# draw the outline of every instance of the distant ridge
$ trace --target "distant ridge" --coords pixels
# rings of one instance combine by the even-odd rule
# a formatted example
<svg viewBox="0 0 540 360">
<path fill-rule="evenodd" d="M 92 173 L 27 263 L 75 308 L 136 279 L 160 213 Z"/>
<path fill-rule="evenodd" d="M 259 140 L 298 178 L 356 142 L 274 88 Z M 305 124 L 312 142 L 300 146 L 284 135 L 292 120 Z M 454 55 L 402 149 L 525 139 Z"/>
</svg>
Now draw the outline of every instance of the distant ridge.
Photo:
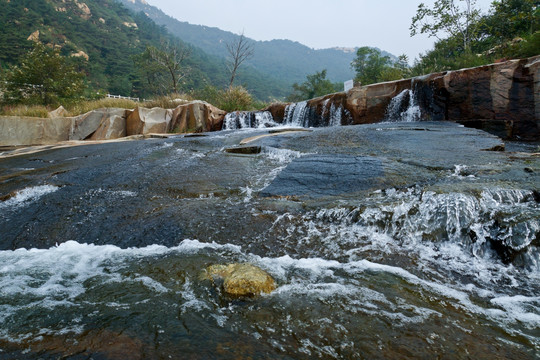
<svg viewBox="0 0 540 360">
<path fill-rule="evenodd" d="M 300 43 L 289 40 L 282 40 L 260 41 L 251 40 L 255 50 L 255 57 L 246 63 L 265 75 L 272 76 L 290 85 L 295 82 L 303 82 L 307 74 L 312 74 L 323 69 L 327 69 L 328 78 L 335 82 L 340 82 L 354 78 L 354 71 L 349 67 L 356 55 L 356 48 L 335 47 L 327 49 L 315 50 Z M 135 11 L 142 11 L 159 25 L 163 25 L 174 35 L 186 42 L 197 46 L 209 54 L 225 58 L 227 55 L 225 45 L 239 35 L 213 27 L 192 24 L 172 18 L 161 10 L 143 0 L 118 0 L 127 7 Z M 383 54 L 396 57 L 384 51 Z M 249 38 L 249 30 L 246 34 Z"/>
</svg>

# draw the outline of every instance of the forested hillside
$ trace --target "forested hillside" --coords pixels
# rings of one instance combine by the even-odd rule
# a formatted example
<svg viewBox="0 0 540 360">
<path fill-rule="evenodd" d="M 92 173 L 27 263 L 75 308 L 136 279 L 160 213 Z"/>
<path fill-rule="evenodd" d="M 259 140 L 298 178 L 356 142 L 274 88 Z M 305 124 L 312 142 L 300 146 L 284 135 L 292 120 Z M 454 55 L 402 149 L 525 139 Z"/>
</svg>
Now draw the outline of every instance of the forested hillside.
<svg viewBox="0 0 540 360">
<path fill-rule="evenodd" d="M 288 86 L 295 82 L 302 82 L 310 74 L 326 69 L 329 80 L 339 82 L 354 78 L 354 72 L 350 66 L 356 54 L 356 49 L 341 49 L 335 48 L 331 49 L 315 50 L 299 43 L 288 40 L 256 41 L 250 40 L 254 48 L 254 57 L 245 63 L 252 66 L 260 72 L 286 82 Z M 173 34 L 187 42 L 196 45 L 209 54 L 223 57 L 227 56 L 225 44 L 234 40 L 239 35 L 212 27 L 191 24 L 187 22 L 179 21 L 165 14 L 159 9 L 140 0 L 119 0 L 128 7 L 137 11 L 143 11 L 158 24 L 164 26 Z M 397 59 L 387 52 L 381 51 L 384 55 L 388 55 L 393 59 Z M 249 37 L 249 31 L 245 35 Z"/>
<path fill-rule="evenodd" d="M 207 54 L 198 48 L 184 43 L 170 34 L 163 28 L 157 25 L 142 12 L 137 13 L 129 10 L 115 0 L 73 0 L 69 1 L 55 0 L 0 0 L 0 69 L 17 63 L 21 55 L 31 49 L 35 41 L 60 50 L 60 54 L 75 59 L 86 74 L 89 89 L 127 96 L 147 97 L 153 95 L 145 83 L 144 75 L 135 64 L 135 57 L 143 53 L 148 46 L 157 46 L 164 41 L 190 48 L 189 56 L 183 65 L 190 69 L 189 74 L 182 81 L 180 90 L 185 91 L 202 88 L 207 85 L 222 87 L 227 85 L 229 76 L 223 59 Z M 253 71 L 245 70 L 239 78 L 239 83 L 247 83 L 247 87 L 256 96 L 260 98 L 285 96 L 289 90 L 279 82 Z"/>
</svg>

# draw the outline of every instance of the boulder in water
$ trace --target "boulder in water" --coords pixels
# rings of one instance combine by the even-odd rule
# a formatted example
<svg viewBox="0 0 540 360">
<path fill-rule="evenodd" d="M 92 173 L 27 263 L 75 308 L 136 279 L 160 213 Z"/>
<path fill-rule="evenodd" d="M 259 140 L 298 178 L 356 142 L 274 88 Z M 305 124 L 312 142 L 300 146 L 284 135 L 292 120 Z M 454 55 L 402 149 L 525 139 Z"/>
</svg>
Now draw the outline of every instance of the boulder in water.
<svg viewBox="0 0 540 360">
<path fill-rule="evenodd" d="M 226 295 L 237 298 L 240 297 L 253 297 L 265 293 L 271 293 L 276 287 L 274 279 L 265 271 L 253 265 L 245 263 L 234 263 L 236 264 L 218 265 L 212 265 L 208 267 L 202 275 L 203 278 L 211 280 L 215 284 L 223 283 L 222 288 Z"/>
<path fill-rule="evenodd" d="M 262 149 L 261 146 L 242 146 L 240 147 L 234 147 L 225 149 L 225 152 L 235 154 L 239 154 L 248 155 L 257 154 L 261 153 Z"/>
</svg>

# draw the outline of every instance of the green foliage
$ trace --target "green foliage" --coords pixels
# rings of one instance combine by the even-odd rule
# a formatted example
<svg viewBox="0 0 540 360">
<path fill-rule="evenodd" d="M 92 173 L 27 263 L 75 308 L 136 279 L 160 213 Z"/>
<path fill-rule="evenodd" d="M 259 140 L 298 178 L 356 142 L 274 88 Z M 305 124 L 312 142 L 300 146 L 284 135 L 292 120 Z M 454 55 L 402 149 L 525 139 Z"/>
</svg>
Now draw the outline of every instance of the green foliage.
<svg viewBox="0 0 540 360">
<path fill-rule="evenodd" d="M 363 85 L 381 82 L 401 79 L 409 75 L 408 59 L 406 55 L 401 55 L 395 64 L 388 56 L 383 56 L 378 49 L 369 47 L 362 47 L 357 50 L 357 55 L 351 65 L 355 69 L 356 73 L 355 80 Z"/>
<path fill-rule="evenodd" d="M 469 27 L 469 34 L 473 34 L 467 48 L 464 43 L 462 33 L 457 33 L 436 42 L 434 49 L 422 55 L 412 68 L 411 75 L 415 76 L 433 72 L 437 72 L 477 66 L 488 64 L 498 59 L 507 59 L 534 56 L 540 54 L 540 36 L 539 32 L 540 12 L 537 0 L 500 0 L 493 2 L 489 13 L 481 17 L 475 16 Z"/>
<path fill-rule="evenodd" d="M 219 108 L 228 112 L 235 111 L 245 111 L 258 110 L 265 107 L 266 103 L 254 99 L 247 89 L 241 86 L 233 86 L 222 90 L 212 85 L 208 85 L 203 88 L 192 92 L 188 95 L 193 99 L 198 99 L 209 103 Z"/>
<path fill-rule="evenodd" d="M 439 34 L 444 33 L 454 37 L 462 39 L 464 49 L 468 50 L 471 42 L 477 38 L 480 13 L 476 6 L 476 0 L 436 0 L 432 8 L 427 7 L 423 2 L 418 7 L 416 15 L 413 17 L 411 27 L 411 36 L 421 33 L 436 37 L 440 39 Z"/>
<path fill-rule="evenodd" d="M 307 74 L 306 81 L 301 84 L 294 83 L 292 87 L 293 87 L 293 92 L 288 96 L 287 100 L 292 102 L 296 102 L 306 100 L 325 95 L 339 91 L 338 85 L 333 83 L 326 78 L 327 74 L 327 70 L 325 69 L 314 74 L 308 75 Z"/>
<path fill-rule="evenodd" d="M 241 86 L 232 86 L 219 93 L 219 101 L 214 105 L 219 108 L 228 112 L 234 111 L 251 110 L 252 108 L 253 99 L 249 92 L 245 88 Z"/>
<path fill-rule="evenodd" d="M 84 90 L 84 74 L 79 71 L 72 61 L 61 55 L 58 49 L 52 49 L 37 42 L 32 49 L 20 59 L 20 65 L 11 66 L 6 72 L 5 77 L 5 83 L 4 102 L 9 103 L 21 103 L 35 105 L 57 105 L 63 102 L 68 102 L 80 98 Z"/>
<path fill-rule="evenodd" d="M 540 22 L 540 8 L 537 0 L 505 0 L 498 2 L 493 2 L 491 13 L 483 18 L 480 24 L 480 29 L 481 35 L 490 39 L 492 44 L 503 44 L 517 36 L 529 36 L 539 30 Z"/>
<path fill-rule="evenodd" d="M 328 69 L 327 74 L 328 79 L 333 82 L 342 82 L 353 78 L 354 74 L 349 66 L 355 55 L 354 51 L 338 49 L 325 49 L 315 50 L 299 43 L 288 40 L 254 41 L 254 55 L 252 59 L 247 60 L 239 73 L 235 84 L 242 84 L 256 97 L 262 99 L 286 97 L 293 83 L 302 83 L 308 75 L 325 68 Z M 179 21 L 165 14 L 155 7 L 138 1 L 126 0 L 119 0 L 127 7 L 145 12 L 157 23 L 166 27 L 172 34 L 176 35 L 186 42 L 198 47 L 210 55 L 226 58 L 227 52 L 225 44 L 237 39 L 238 35 L 211 27 L 191 24 Z M 217 87 L 226 86 L 229 82 L 223 83 L 212 81 Z"/>
</svg>

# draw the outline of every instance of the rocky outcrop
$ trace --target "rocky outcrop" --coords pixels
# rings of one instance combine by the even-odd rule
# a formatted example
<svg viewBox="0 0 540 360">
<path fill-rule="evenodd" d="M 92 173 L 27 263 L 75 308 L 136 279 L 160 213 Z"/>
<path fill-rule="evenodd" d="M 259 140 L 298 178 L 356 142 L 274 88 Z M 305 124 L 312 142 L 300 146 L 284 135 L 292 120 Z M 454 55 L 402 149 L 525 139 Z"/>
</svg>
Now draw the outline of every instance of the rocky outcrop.
<svg viewBox="0 0 540 360">
<path fill-rule="evenodd" d="M 126 129 L 126 120 L 124 116 L 117 115 L 113 115 L 108 117 L 103 118 L 95 132 L 87 139 L 92 140 L 109 140 L 121 138 L 127 136 Z"/>
<path fill-rule="evenodd" d="M 194 101 L 178 106 L 174 109 L 166 109 L 156 108 L 150 109 L 139 107 L 133 110 L 114 108 L 99 109 L 74 117 L 60 117 L 66 114 L 60 108 L 50 113 L 50 118 L 33 118 L 0 116 L 0 146 L 18 146 L 51 144 L 71 140 L 104 140 L 115 139 L 135 135 L 146 135 L 158 133 L 189 133 L 221 130 L 225 112 L 207 103 L 199 101 Z"/>
<path fill-rule="evenodd" d="M 259 295 L 263 293 L 271 293 L 276 287 L 274 279 L 265 271 L 251 264 L 238 264 L 218 265 L 213 265 L 208 267 L 202 274 L 202 278 L 210 280 L 217 285 L 222 283 L 222 289 L 225 294 L 231 297 L 251 297 Z"/>
<path fill-rule="evenodd" d="M 336 109 L 342 109 L 340 120 L 342 125 L 375 123 L 387 120 L 396 121 L 388 117 L 388 111 L 391 100 L 403 94 L 404 103 L 399 106 L 405 110 L 414 100 L 414 105 L 418 107 L 418 116 L 420 120 L 447 120 L 461 123 L 467 126 L 483 129 L 504 138 L 533 139 L 540 139 L 540 56 L 527 59 L 515 60 L 473 68 L 432 74 L 416 78 L 382 83 L 353 88 L 346 93 L 337 93 L 309 100 L 307 104 L 306 116 L 310 116 L 310 126 L 328 126 L 329 117 L 324 114 L 332 106 Z M 274 104 L 264 110 L 271 112 L 276 122 L 282 122 L 286 116 L 288 104 Z M 409 91 L 412 95 L 403 93 Z"/>
<path fill-rule="evenodd" d="M 167 133 L 172 117 L 172 110 L 159 108 L 154 108 L 150 109 L 139 107 L 132 111 L 128 111 L 126 118 L 126 132 L 128 136 L 132 135 L 154 133 Z"/>
<path fill-rule="evenodd" d="M 0 146 L 7 146 L 34 145 L 43 145 L 54 144 L 58 142 L 68 140 L 72 126 L 72 120 L 69 118 L 38 118 L 28 117 L 0 116 Z"/>
<path fill-rule="evenodd" d="M 115 131 L 109 131 L 111 128 L 111 124 L 122 124 L 122 122 L 116 119 L 125 117 L 126 110 L 118 108 L 106 108 L 92 111 L 72 118 L 72 125 L 70 135 L 68 140 L 85 140 L 93 138 L 95 140 L 115 139 L 122 136 L 125 136 L 125 130 Z M 94 135 L 100 129 L 100 135 Z M 108 133 L 113 137 L 106 137 Z M 123 124 L 125 129 L 125 121 L 124 119 Z M 119 134 L 124 134 L 120 136 Z"/>
<path fill-rule="evenodd" d="M 172 114 L 172 121 L 169 127 L 169 132 L 182 133 L 187 133 L 211 131 L 216 131 L 221 130 L 223 122 L 226 112 L 215 107 L 205 102 L 199 101 L 194 101 L 175 108 Z"/>
</svg>

